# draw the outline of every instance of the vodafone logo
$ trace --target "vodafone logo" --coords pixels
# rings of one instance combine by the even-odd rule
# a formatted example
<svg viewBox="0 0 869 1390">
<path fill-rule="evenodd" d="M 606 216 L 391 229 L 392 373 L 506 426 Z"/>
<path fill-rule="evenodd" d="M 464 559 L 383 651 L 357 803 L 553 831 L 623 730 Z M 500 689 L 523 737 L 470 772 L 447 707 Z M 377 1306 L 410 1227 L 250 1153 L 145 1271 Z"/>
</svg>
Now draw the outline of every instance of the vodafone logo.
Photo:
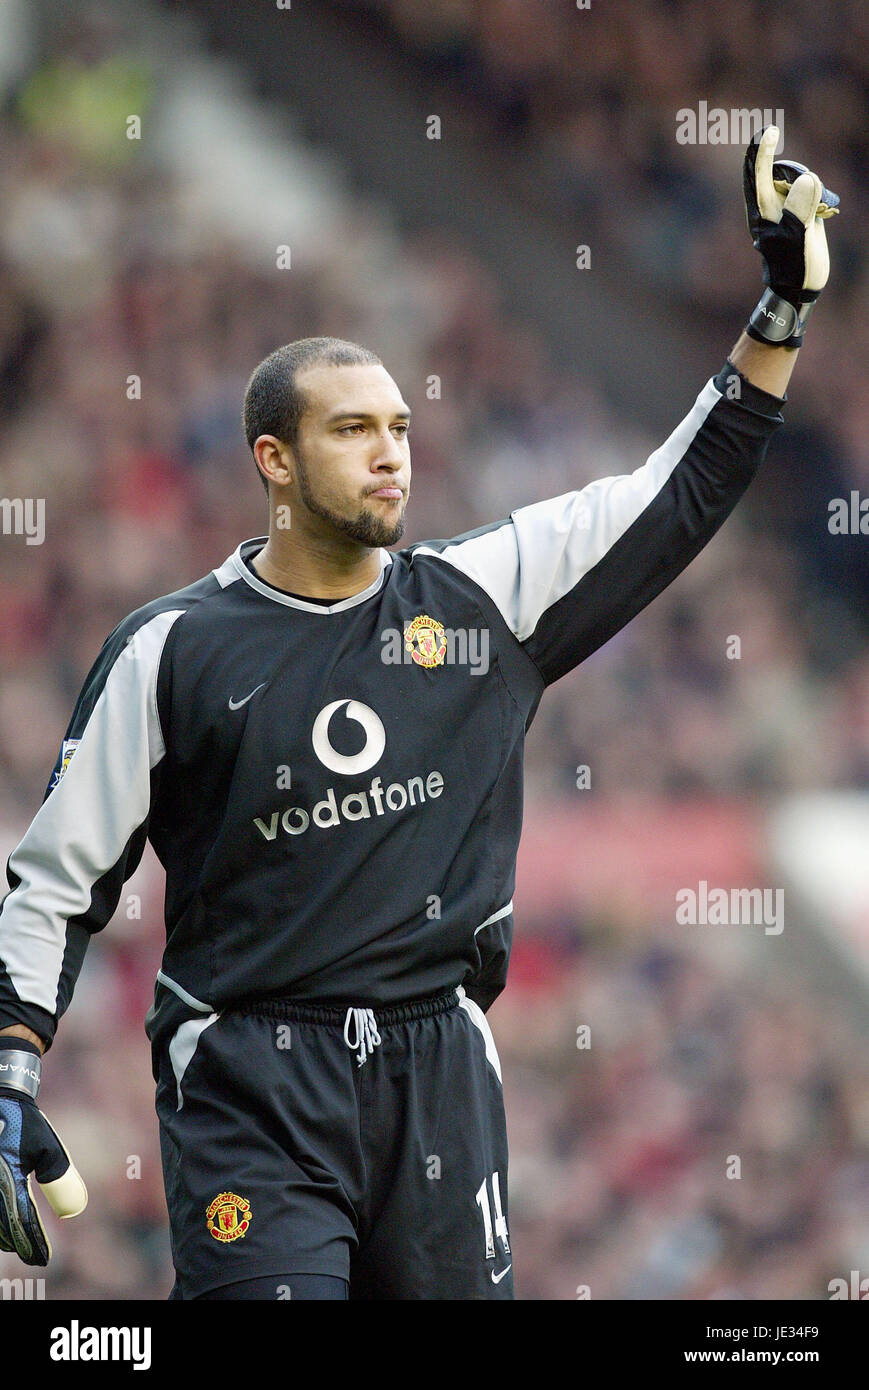
<svg viewBox="0 0 869 1390">
<path fill-rule="evenodd" d="M 428 801 L 439 798 L 444 789 L 444 778 L 437 769 L 384 785 L 381 776 L 375 776 L 368 786 L 354 789 L 328 787 L 320 800 L 310 807 L 299 805 L 279 807 L 253 819 L 253 826 L 266 841 L 275 842 L 280 830 L 290 837 L 303 836 L 312 825 L 322 830 L 343 824 L 368 820 L 421 807 Z M 379 716 L 366 704 L 350 699 L 341 699 L 330 703 L 316 716 L 312 731 L 312 745 L 318 760 L 333 773 L 355 775 L 367 772 L 382 758 L 386 744 L 385 728 Z M 329 733 L 331 721 L 339 711 L 362 727 L 365 737 L 364 747 L 354 755 L 341 754 L 332 744 Z"/>
<path fill-rule="evenodd" d="M 312 732 L 312 742 L 315 754 L 323 765 L 332 772 L 351 775 L 362 773 L 373 767 L 380 759 L 385 749 L 386 737 L 384 725 L 374 710 L 361 702 L 349 699 L 340 699 L 324 707 L 315 720 Z M 355 721 L 362 726 L 366 737 L 365 745 L 358 753 L 351 755 L 341 754 L 333 747 L 329 738 L 329 725 L 336 712 L 346 706 L 346 717 Z"/>
</svg>

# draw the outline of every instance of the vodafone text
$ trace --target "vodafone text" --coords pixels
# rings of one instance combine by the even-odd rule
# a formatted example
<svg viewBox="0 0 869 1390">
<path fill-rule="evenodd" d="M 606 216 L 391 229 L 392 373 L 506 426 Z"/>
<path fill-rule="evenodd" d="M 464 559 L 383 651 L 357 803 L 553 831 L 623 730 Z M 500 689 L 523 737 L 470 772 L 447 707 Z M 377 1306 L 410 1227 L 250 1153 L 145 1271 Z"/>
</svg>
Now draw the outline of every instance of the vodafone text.
<svg viewBox="0 0 869 1390">
<path fill-rule="evenodd" d="M 408 806 L 415 806 L 440 796 L 444 787 L 444 780 L 440 771 L 434 770 L 423 776 L 411 776 L 406 782 L 392 782 L 385 789 L 379 776 L 374 777 L 368 788 L 348 793 L 338 802 L 334 788 L 328 788 L 323 798 L 314 805 L 310 812 L 299 806 L 276 810 L 254 819 L 254 824 L 266 840 L 275 841 L 280 827 L 286 834 L 296 836 L 305 833 L 311 824 L 323 829 L 338 825 L 343 821 L 358 821 L 384 815 L 387 810 L 397 812 Z"/>
</svg>

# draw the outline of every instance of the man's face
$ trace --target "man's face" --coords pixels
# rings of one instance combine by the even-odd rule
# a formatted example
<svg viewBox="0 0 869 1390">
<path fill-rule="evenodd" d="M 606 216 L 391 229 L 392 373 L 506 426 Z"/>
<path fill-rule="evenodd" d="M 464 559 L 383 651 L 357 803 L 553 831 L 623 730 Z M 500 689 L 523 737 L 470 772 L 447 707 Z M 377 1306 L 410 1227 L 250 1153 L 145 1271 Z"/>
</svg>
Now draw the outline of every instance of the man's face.
<svg viewBox="0 0 869 1390">
<path fill-rule="evenodd" d="M 297 492 L 315 531 L 334 529 L 371 548 L 395 544 L 404 533 L 404 516 L 411 480 L 410 447 L 407 432 L 410 412 L 390 374 L 381 365 L 334 366 L 320 364 L 298 372 L 296 382 L 305 402 L 293 456 Z"/>
</svg>

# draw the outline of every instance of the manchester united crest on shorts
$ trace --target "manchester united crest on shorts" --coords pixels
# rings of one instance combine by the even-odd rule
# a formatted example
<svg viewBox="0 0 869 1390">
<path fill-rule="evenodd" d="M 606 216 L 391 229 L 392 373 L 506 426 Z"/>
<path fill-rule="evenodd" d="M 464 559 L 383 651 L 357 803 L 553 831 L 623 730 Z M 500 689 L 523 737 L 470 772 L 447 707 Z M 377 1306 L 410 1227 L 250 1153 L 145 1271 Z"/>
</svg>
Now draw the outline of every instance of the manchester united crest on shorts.
<svg viewBox="0 0 869 1390">
<path fill-rule="evenodd" d="M 416 616 L 404 631 L 405 645 L 414 662 L 429 669 L 443 663 L 447 648 L 446 634 L 443 624 L 425 614 Z"/>
<path fill-rule="evenodd" d="M 231 1242 L 244 1237 L 250 1225 L 252 1214 L 249 1202 L 231 1192 L 222 1192 L 211 1202 L 206 1213 L 208 1230 L 215 1239 L 221 1242 Z"/>
</svg>

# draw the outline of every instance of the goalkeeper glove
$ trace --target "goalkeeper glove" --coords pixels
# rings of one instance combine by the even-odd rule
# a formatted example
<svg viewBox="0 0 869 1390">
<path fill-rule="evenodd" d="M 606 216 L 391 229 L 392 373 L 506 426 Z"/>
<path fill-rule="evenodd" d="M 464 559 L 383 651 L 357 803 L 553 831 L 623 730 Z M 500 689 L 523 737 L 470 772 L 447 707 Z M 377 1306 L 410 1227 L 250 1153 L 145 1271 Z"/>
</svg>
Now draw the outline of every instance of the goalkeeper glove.
<svg viewBox="0 0 869 1390">
<path fill-rule="evenodd" d="M 26 1265 L 46 1266 L 51 1256 L 51 1247 L 32 1194 L 29 1175 L 33 1172 L 55 1213 L 62 1218 L 78 1215 L 87 1205 L 87 1193 L 84 1183 L 55 1132 L 36 1104 L 41 1074 L 41 1059 L 38 1049 L 31 1041 L 4 1034 L 0 1039 L 0 1251 L 15 1252 Z"/>
<path fill-rule="evenodd" d="M 748 323 L 747 334 L 758 341 L 795 348 L 801 346 L 807 319 L 829 276 L 829 257 L 823 221 L 838 213 L 839 197 L 822 186 L 819 178 L 796 161 L 775 160 L 774 153 L 779 137 L 778 127 L 770 126 L 750 142 L 744 159 L 743 180 L 747 222 L 754 245 L 764 259 L 763 280 L 766 288 Z"/>
</svg>

